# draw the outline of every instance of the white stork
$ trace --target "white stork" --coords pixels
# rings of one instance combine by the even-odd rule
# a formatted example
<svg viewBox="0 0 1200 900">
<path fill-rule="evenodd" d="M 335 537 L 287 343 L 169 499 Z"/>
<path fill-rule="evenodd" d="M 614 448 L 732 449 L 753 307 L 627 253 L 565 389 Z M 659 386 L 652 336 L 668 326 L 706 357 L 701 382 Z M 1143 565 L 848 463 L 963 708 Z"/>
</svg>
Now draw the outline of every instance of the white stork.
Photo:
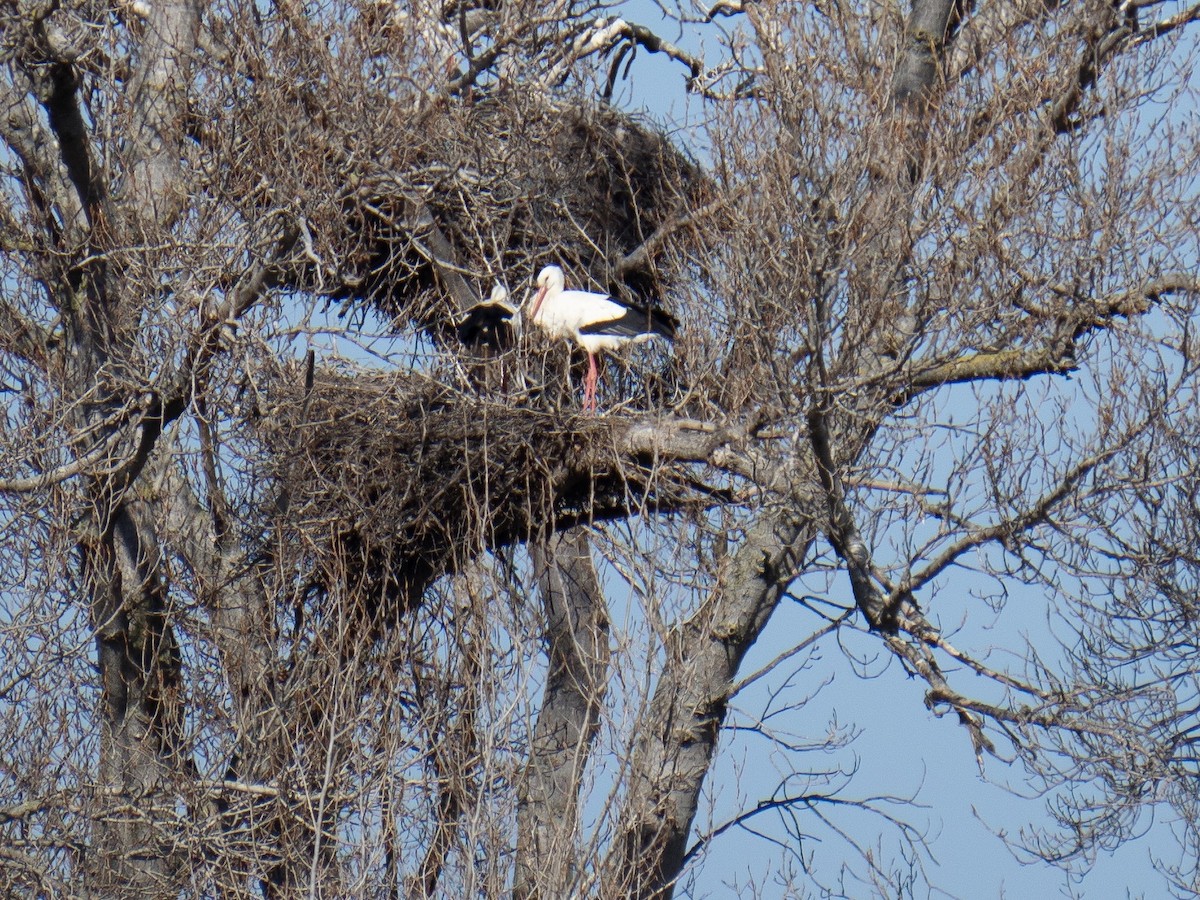
<svg viewBox="0 0 1200 900">
<path fill-rule="evenodd" d="M 678 322 L 667 313 L 629 304 L 607 295 L 575 290 L 564 290 L 564 274 L 560 267 L 551 264 L 540 272 L 537 279 L 538 290 L 534 298 L 530 320 L 553 337 L 573 339 L 588 355 L 589 368 L 585 386 L 584 410 L 595 412 L 598 375 L 597 354 L 603 350 L 616 350 L 628 343 L 645 341 L 657 337 L 673 340 Z"/>
</svg>

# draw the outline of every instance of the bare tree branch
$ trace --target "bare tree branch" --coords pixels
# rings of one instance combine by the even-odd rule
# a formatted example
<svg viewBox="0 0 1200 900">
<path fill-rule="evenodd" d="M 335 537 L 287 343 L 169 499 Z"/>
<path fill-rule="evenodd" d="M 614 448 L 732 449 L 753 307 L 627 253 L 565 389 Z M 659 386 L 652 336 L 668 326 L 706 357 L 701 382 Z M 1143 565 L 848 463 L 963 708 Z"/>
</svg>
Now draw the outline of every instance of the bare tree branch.
<svg viewBox="0 0 1200 900">
<path fill-rule="evenodd" d="M 9 77 L 0 83 L 0 133 L 6 143 L 20 158 L 29 176 L 28 182 L 34 204 L 45 220 L 47 229 L 52 235 L 60 231 L 64 232 L 69 245 L 80 246 L 86 226 L 86 215 L 77 195 L 71 188 L 57 157 L 54 137 L 40 124 L 32 97 L 33 86 L 25 76 L 12 70 L 10 65 Z M 56 220 L 55 210 L 61 218 Z"/>
<path fill-rule="evenodd" d="M 1055 0 L 1021 0 L 1017 2 L 1005 2 L 999 0 L 980 5 L 964 23 L 954 43 L 948 64 L 949 79 L 957 80 L 966 76 L 1008 35 L 1018 28 L 1051 16 L 1061 4 Z"/>
<path fill-rule="evenodd" d="M 1027 349 L 1002 349 L 974 353 L 916 372 L 910 384 L 918 391 L 948 384 L 978 381 L 1019 379 L 1044 374 L 1059 374 L 1072 371 L 1077 367 L 1076 356 L 1079 341 L 1088 334 L 1109 328 L 1117 317 L 1128 318 L 1144 314 L 1163 298 L 1179 293 L 1200 293 L 1200 279 L 1185 273 L 1173 273 L 1151 280 L 1136 290 L 1112 294 L 1093 303 L 1081 302 L 1065 313 L 1055 313 L 1054 327 L 1042 347 Z"/>
<path fill-rule="evenodd" d="M 666 896 L 713 885 L 735 830 L 757 841 L 785 894 L 843 893 L 854 876 L 881 893 L 942 889 L 913 828 L 879 804 L 921 797 L 854 797 L 855 735 L 874 713 L 819 694 L 844 655 L 877 694 L 916 677 L 929 710 L 958 717 L 981 765 L 1006 740 L 1015 772 L 1058 802 L 1033 853 L 1060 862 L 1136 837 L 1133 823 L 1169 807 L 1183 838 L 1176 882 L 1198 873 L 1196 589 L 1200 573 L 1200 390 L 1193 187 L 1200 142 L 1181 102 L 1200 56 L 1173 39 L 1200 16 L 1193 5 L 919 0 L 912 7 L 728 2 L 672 13 L 681 38 L 585 3 L 511 4 L 492 0 L 212 7 L 135 2 L 112 8 L 50 2 L 6 10 L 0 91 L 0 509 L 0 730 L 12 736 L 0 779 L 0 894 L 128 896 Z M 579 348 L 521 338 L 485 359 L 457 346 L 452 323 L 496 281 L 520 291 L 549 262 L 623 301 L 659 301 L 682 323 L 675 343 L 604 350 L 613 403 L 605 416 L 578 415 Z M 613 104 L 663 88 L 642 78 L 647 51 L 683 68 L 672 128 Z M 607 345 L 638 338 L 634 317 L 574 323 Z M 806 842 L 833 842 L 837 885 Z M 919 702 L 888 717 L 929 719 Z"/>
<path fill-rule="evenodd" d="M 1139 30 L 1132 39 L 1133 45 L 1139 45 L 1166 35 L 1184 26 L 1200 20 L 1200 4 L 1194 4 L 1169 17 L 1156 21 L 1148 27 Z"/>
</svg>

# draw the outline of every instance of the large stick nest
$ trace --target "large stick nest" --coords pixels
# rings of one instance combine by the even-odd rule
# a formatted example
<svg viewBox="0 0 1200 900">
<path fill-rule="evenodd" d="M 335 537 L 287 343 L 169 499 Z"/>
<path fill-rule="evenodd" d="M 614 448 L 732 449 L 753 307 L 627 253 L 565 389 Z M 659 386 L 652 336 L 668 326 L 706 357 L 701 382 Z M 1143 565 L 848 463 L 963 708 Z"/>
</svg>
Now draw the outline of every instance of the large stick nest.
<svg viewBox="0 0 1200 900">
<path fill-rule="evenodd" d="M 419 375 L 318 372 L 308 392 L 299 365 L 278 373 L 271 412 L 257 424 L 273 460 L 271 476 L 284 496 L 274 528 L 283 571 L 303 573 L 305 591 L 325 595 L 341 592 L 371 618 L 381 609 L 400 613 L 418 603 L 427 585 L 481 553 L 580 522 L 627 514 L 636 509 L 676 508 L 687 497 L 688 487 L 651 458 L 620 454 L 618 437 L 631 420 L 589 417 L 493 403 Z"/>
<path fill-rule="evenodd" d="M 554 262 L 609 292 L 644 301 L 660 296 L 666 279 L 651 257 L 632 267 L 622 262 L 661 226 L 701 201 L 706 182 L 700 171 L 654 126 L 611 108 L 582 103 L 560 106 L 538 96 L 505 95 L 452 103 L 426 111 L 383 156 L 363 159 L 341 198 L 342 217 L 333 257 L 340 261 L 336 274 L 298 271 L 299 285 L 344 301 L 344 310 L 374 308 L 395 319 L 437 331 L 453 318 L 464 301 L 445 280 L 448 273 L 463 273 L 473 295 L 486 295 L 493 281 L 502 280 L 519 292 L 542 265 Z"/>
</svg>

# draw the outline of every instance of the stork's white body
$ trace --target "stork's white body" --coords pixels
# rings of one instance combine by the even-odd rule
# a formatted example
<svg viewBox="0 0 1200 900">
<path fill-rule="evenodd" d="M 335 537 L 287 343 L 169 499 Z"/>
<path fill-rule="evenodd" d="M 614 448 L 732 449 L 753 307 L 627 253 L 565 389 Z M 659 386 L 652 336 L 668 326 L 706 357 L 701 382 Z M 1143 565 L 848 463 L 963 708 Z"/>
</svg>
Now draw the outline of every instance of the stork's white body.
<svg viewBox="0 0 1200 900">
<path fill-rule="evenodd" d="M 538 291 L 534 299 L 530 320 L 553 337 L 573 340 L 588 353 L 589 369 L 585 387 L 584 409 L 595 412 L 595 396 L 598 373 L 596 357 L 602 350 L 617 350 L 626 344 L 644 342 L 656 337 L 674 339 L 675 321 L 663 312 L 657 314 L 622 302 L 610 296 L 590 292 L 564 289 L 565 280 L 562 270 L 556 266 L 546 266 L 537 278 Z"/>
</svg>

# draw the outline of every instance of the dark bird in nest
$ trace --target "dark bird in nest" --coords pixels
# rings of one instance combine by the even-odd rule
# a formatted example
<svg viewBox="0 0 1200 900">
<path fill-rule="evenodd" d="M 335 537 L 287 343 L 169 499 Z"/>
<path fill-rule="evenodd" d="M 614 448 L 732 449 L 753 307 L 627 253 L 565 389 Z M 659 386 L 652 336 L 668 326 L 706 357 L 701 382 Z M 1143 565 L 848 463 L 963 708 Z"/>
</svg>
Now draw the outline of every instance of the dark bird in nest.
<svg viewBox="0 0 1200 900">
<path fill-rule="evenodd" d="M 472 350 L 481 351 L 504 352 L 513 346 L 520 327 L 518 311 L 508 300 L 508 289 L 498 282 L 493 288 L 489 299 L 479 302 L 466 311 L 457 323 L 457 334 L 463 345 Z"/>
</svg>

